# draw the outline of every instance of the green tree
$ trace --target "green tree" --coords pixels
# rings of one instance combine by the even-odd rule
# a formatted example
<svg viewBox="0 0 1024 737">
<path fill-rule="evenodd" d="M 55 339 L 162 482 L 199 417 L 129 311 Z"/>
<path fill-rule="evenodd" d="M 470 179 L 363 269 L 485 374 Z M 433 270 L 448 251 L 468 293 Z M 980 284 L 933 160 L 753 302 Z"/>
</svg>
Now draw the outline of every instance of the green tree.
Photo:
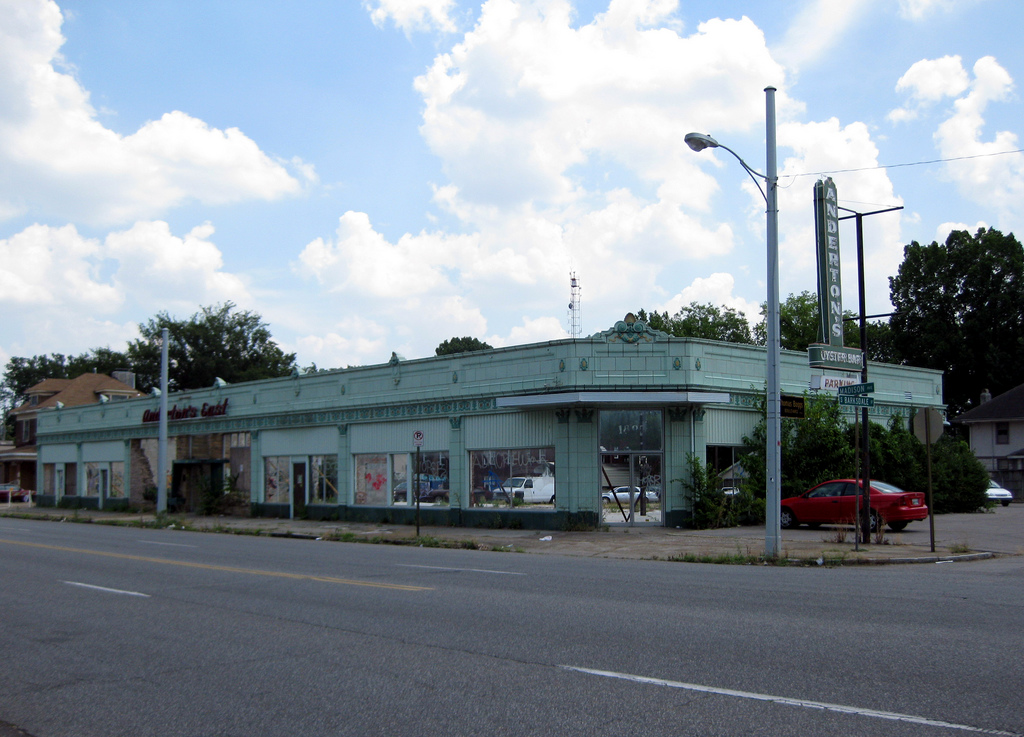
<svg viewBox="0 0 1024 737">
<path fill-rule="evenodd" d="M 476 338 L 470 337 L 454 337 L 444 341 L 435 349 L 435 355 L 439 356 L 483 350 L 492 349 L 492 346 Z"/>
<path fill-rule="evenodd" d="M 1013 235 L 982 227 L 973 237 L 966 231 L 953 231 L 943 245 L 936 242 L 923 246 L 915 241 L 904 247 L 904 259 L 896 276 L 890 278 L 890 297 L 896 311 L 890 320 L 893 354 L 900 362 L 944 371 L 944 400 L 955 414 L 972 406 L 986 387 L 995 396 L 1024 382 L 1024 248 Z"/>
<path fill-rule="evenodd" d="M 294 354 L 285 354 L 272 339 L 269 329 L 257 312 L 236 309 L 235 303 L 229 302 L 203 308 L 186 320 L 175 319 L 164 311 L 138 327 L 143 338 L 129 342 L 127 354 L 137 375 L 137 387 L 144 391 L 160 386 L 160 343 L 162 328 L 167 327 L 169 335 L 169 389 L 173 391 L 211 386 L 218 377 L 229 383 L 243 382 L 290 375 L 297 367 Z"/>
<path fill-rule="evenodd" d="M 973 512 L 986 506 L 987 498 L 985 493 L 988 487 L 989 476 L 983 465 L 977 458 L 965 441 L 944 434 L 932 447 L 933 502 L 936 513 L 952 513 Z"/>
<path fill-rule="evenodd" d="M 119 369 L 127 369 L 130 364 L 126 355 L 108 348 L 97 348 L 90 352 L 75 356 L 66 356 L 60 353 L 46 354 L 29 357 L 13 357 L 6 364 L 0 387 L 0 408 L 4 412 L 5 422 L 3 433 L 8 438 L 13 430 L 13 419 L 7 413 L 12 409 L 22 404 L 26 400 L 25 391 L 48 378 L 71 379 L 85 373 L 95 372 L 107 374 Z"/>
<path fill-rule="evenodd" d="M 733 308 L 716 306 L 710 303 L 702 304 L 693 302 L 678 311 L 671 319 L 667 313 L 652 313 L 649 317 L 643 308 L 638 313 L 638 319 L 645 322 L 651 327 L 677 337 L 688 337 L 739 343 L 752 344 L 753 340 L 750 326 L 744 314 Z"/>
<path fill-rule="evenodd" d="M 782 420 L 780 437 L 782 461 L 781 485 L 783 498 L 800 494 L 820 482 L 831 479 L 851 477 L 853 472 L 854 452 L 846 435 L 846 422 L 842 417 L 834 398 L 824 395 L 805 395 L 806 420 Z M 766 478 L 766 450 L 767 440 L 764 396 L 760 400 L 762 417 L 751 435 L 743 438 L 744 444 L 751 450 L 740 458 L 741 464 L 747 476 L 743 486 L 759 498 L 765 498 Z"/>
<path fill-rule="evenodd" d="M 887 428 L 872 422 L 870 427 L 871 449 L 871 475 L 908 491 L 926 491 L 927 483 L 925 447 L 907 428 L 902 418 L 893 415 Z M 853 438 L 854 426 L 850 425 L 848 437 L 851 443 L 855 442 Z"/>
<path fill-rule="evenodd" d="M 820 342 L 819 329 L 819 309 L 817 295 L 807 290 L 797 295 L 791 294 L 780 304 L 780 341 L 783 349 L 805 351 L 810 344 Z M 868 356 L 870 360 L 890 363 L 899 362 L 894 359 L 888 321 L 876 321 L 866 323 Z M 854 348 L 861 348 L 859 323 L 853 310 L 844 310 L 844 345 Z M 767 304 L 761 303 L 761 321 L 754 327 L 754 340 L 759 345 L 766 345 L 766 322 Z"/>
</svg>

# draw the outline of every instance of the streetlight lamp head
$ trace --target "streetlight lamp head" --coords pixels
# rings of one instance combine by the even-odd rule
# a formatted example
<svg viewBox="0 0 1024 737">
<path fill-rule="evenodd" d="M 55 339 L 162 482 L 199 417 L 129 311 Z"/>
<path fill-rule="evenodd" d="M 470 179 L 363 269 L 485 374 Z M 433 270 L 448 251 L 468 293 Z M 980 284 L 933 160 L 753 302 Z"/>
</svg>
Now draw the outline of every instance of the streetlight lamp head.
<svg viewBox="0 0 1024 737">
<path fill-rule="evenodd" d="M 702 151 L 706 148 L 717 148 L 720 144 L 713 138 L 709 135 L 692 132 L 685 135 L 684 140 L 689 147 L 696 152 Z"/>
</svg>

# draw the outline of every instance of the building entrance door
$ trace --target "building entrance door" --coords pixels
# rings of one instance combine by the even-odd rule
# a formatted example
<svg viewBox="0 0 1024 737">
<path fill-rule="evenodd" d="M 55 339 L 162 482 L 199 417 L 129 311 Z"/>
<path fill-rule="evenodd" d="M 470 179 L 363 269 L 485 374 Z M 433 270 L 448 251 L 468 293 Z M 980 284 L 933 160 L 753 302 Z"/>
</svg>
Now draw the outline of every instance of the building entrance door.
<svg viewBox="0 0 1024 737">
<path fill-rule="evenodd" d="M 662 411 L 649 409 L 615 409 L 602 411 L 599 418 L 600 470 L 602 523 L 612 525 L 664 525 L 664 485 L 663 476 L 664 420 Z"/>
<path fill-rule="evenodd" d="M 611 525 L 660 525 L 664 522 L 662 497 L 663 491 L 663 458 L 661 453 L 641 452 L 601 454 L 601 503 L 603 523 Z"/>
<path fill-rule="evenodd" d="M 306 512 L 306 461 L 300 462 L 292 462 L 292 487 L 293 495 L 292 502 L 293 506 L 292 513 L 293 518 L 300 518 L 305 516 Z"/>
</svg>

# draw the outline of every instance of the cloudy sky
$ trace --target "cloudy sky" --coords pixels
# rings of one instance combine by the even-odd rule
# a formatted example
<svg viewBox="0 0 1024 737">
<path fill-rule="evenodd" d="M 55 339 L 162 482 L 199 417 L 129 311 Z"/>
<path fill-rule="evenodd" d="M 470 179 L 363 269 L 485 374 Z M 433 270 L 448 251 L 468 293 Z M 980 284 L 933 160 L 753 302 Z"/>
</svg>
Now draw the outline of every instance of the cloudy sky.
<svg viewBox="0 0 1024 737">
<path fill-rule="evenodd" d="M 723 150 L 693 153 L 682 141 L 688 131 L 709 132 L 759 170 L 765 169 L 765 86 L 777 86 L 782 295 L 815 289 L 812 187 L 822 171 L 834 177 L 842 206 L 866 212 L 902 204 L 904 211 L 866 218 L 868 311 L 883 312 L 905 242 L 943 240 L 950 229 L 989 226 L 1024 234 L 1023 54 L 1019 48 L 1024 6 L 1016 0 L 707 0 L 307 0 L 290 4 L 237 0 L 155 3 L 126 0 L 0 0 L 0 358 L 125 346 L 138 324 L 162 310 L 180 318 L 227 299 L 263 315 L 278 342 L 304 365 L 335 367 L 426 356 L 444 339 L 467 334 L 500 346 L 566 337 L 570 271 L 582 284 L 582 334 L 598 332 L 638 308 L 674 311 L 693 300 L 735 307 L 755 320 L 765 293 L 764 200 L 739 165 Z M 856 310 L 855 228 L 843 223 L 845 307 Z"/>
</svg>

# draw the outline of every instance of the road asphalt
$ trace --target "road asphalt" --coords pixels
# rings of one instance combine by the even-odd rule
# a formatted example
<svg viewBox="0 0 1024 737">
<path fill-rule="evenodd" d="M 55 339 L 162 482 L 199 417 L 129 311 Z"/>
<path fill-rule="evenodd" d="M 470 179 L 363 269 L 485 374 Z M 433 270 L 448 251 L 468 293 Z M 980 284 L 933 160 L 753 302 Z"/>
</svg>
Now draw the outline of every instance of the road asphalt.
<svg viewBox="0 0 1024 737">
<path fill-rule="evenodd" d="M 597 531 L 550 531 L 481 528 L 421 527 L 418 541 L 415 526 L 224 516 L 170 515 L 161 518 L 160 526 L 175 529 L 330 540 L 459 547 L 535 554 L 720 563 L 754 563 L 766 553 L 764 526 L 701 530 L 645 526 L 607 526 Z M 899 534 L 887 530 L 867 544 L 855 542 L 851 528 L 826 526 L 813 530 L 805 527 L 782 531 L 782 560 L 810 565 L 903 564 L 978 560 L 1000 555 L 1024 555 L 1024 503 L 971 514 L 936 515 L 933 546 L 928 520 L 915 522 Z M 0 515 L 60 522 L 156 525 L 155 514 L 40 508 L 30 504 L 0 505 Z"/>
</svg>

